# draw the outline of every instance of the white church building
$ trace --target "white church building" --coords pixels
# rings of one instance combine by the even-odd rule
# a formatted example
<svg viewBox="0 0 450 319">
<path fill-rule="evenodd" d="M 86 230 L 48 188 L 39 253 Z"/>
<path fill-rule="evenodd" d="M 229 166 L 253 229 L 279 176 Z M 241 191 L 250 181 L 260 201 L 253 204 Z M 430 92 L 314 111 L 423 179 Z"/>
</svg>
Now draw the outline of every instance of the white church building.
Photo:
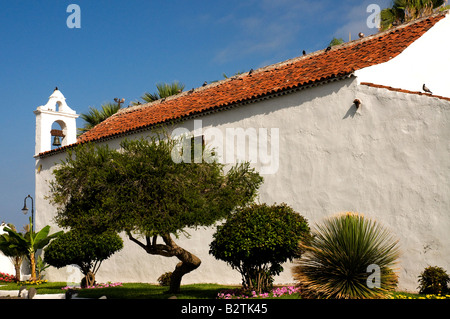
<svg viewBox="0 0 450 319">
<path fill-rule="evenodd" d="M 248 159 L 264 178 L 257 201 L 269 204 L 284 202 L 308 219 L 311 227 L 333 215 L 349 211 L 360 213 L 381 223 L 397 236 L 402 253 L 399 264 L 399 290 L 417 291 L 419 274 L 428 266 L 440 266 L 450 272 L 450 14 L 446 11 L 366 37 L 242 74 L 147 104 L 125 108 L 79 137 L 75 134 L 77 113 L 69 107 L 61 91 L 55 90 L 46 104 L 36 109 L 36 173 L 35 216 L 37 229 L 49 224 L 56 229 L 53 219 L 56 210 L 47 199 L 53 167 L 66 157 L 66 151 L 75 145 L 92 142 L 118 148 L 121 140 L 148 136 L 156 125 L 162 125 L 174 133 L 189 132 L 202 139 L 206 145 L 220 148 L 219 157 L 226 163 Z M 150 255 L 124 236 L 124 248 L 103 263 L 96 277 L 97 281 L 143 282 L 156 283 L 158 276 L 175 268 L 178 259 Z M 199 268 L 183 277 L 182 284 L 201 283 L 240 284 L 240 275 L 225 263 L 216 259 L 208 253 L 215 227 L 190 232 L 191 238 L 181 238 L 176 242 L 203 260 Z M 82 277 L 72 266 L 61 269 L 50 268 L 45 271 L 47 280 L 73 282 Z M 276 279 L 279 284 L 293 283 L 290 263 Z M 61 140 L 61 147 L 52 150 L 51 144 L 55 137 Z M 424 83 L 432 93 L 423 91 Z"/>
</svg>

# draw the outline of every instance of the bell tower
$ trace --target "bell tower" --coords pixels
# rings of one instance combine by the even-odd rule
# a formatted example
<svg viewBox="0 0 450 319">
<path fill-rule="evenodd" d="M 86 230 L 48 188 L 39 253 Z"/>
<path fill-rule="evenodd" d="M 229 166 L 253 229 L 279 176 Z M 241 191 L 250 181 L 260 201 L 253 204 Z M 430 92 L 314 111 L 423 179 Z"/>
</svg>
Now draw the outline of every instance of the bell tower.
<svg viewBox="0 0 450 319">
<path fill-rule="evenodd" d="M 67 105 L 65 96 L 56 87 L 45 105 L 37 107 L 34 113 L 36 117 L 35 155 L 52 150 L 52 144 L 57 147 L 69 145 L 75 143 L 77 139 L 76 128 L 76 119 L 79 115 Z M 57 128 L 53 128 L 56 124 Z"/>
</svg>

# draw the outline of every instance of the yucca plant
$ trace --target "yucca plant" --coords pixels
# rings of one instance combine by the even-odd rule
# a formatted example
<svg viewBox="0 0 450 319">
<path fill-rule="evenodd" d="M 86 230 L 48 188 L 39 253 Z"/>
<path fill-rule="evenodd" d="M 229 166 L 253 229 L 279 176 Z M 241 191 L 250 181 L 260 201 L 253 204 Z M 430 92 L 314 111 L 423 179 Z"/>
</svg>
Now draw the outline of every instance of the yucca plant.
<svg viewBox="0 0 450 319">
<path fill-rule="evenodd" d="M 399 256 L 398 241 L 384 228 L 377 222 L 354 213 L 346 213 L 327 219 L 313 231 L 313 238 L 308 245 L 303 247 L 306 251 L 293 269 L 294 277 L 302 288 L 303 292 L 310 297 L 323 298 L 350 299 L 380 298 L 385 292 L 394 289 L 397 283 L 397 275 L 393 269 Z M 380 285 L 376 287 L 368 284 L 369 278 L 372 274 L 369 267 L 375 265 L 380 270 L 378 274 L 373 274 L 380 276 Z"/>
</svg>

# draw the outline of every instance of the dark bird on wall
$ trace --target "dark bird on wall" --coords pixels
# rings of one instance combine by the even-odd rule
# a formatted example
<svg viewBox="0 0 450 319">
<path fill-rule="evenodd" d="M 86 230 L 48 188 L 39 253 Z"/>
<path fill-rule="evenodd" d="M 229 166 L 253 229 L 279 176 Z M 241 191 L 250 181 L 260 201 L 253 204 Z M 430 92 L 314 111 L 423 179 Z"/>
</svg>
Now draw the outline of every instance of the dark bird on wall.
<svg viewBox="0 0 450 319">
<path fill-rule="evenodd" d="M 427 89 L 427 87 L 424 83 L 423 86 L 423 90 L 428 93 L 432 94 L 432 93 L 428 87 Z"/>
</svg>

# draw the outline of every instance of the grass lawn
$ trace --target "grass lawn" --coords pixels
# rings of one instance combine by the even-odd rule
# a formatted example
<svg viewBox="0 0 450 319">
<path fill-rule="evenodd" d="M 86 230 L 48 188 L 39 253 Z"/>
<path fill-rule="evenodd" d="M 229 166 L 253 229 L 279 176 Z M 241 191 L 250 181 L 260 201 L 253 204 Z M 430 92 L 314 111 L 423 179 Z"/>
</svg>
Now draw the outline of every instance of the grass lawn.
<svg viewBox="0 0 450 319">
<path fill-rule="evenodd" d="M 123 285 L 109 288 L 83 289 L 78 291 L 78 297 L 87 298 L 98 298 L 105 295 L 108 299 L 166 299 L 174 295 L 167 293 L 168 287 L 143 283 L 123 283 Z M 176 295 L 178 299 L 215 299 L 218 293 L 225 289 L 230 289 L 235 287 L 212 284 L 195 284 L 191 285 L 183 285 L 181 288 L 181 293 Z M 38 285 L 23 285 L 29 287 L 35 287 L 38 294 L 59 294 L 67 292 L 61 288 L 68 286 L 66 282 L 49 282 Z M 22 286 L 15 283 L 1 283 L 0 290 L 17 290 Z"/>
<path fill-rule="evenodd" d="M 173 295 L 167 293 L 168 287 L 143 283 L 123 283 L 122 286 L 103 288 L 88 289 L 78 290 L 78 297 L 85 298 L 92 298 L 96 299 L 105 296 L 109 299 L 167 299 Z M 178 299 L 216 299 L 219 293 L 226 290 L 236 288 L 235 286 L 227 286 L 215 284 L 194 284 L 190 285 L 182 285 L 180 294 L 176 295 Z M 39 285 L 26 285 L 28 288 L 32 286 L 36 288 L 38 294 L 60 294 L 66 292 L 61 288 L 66 287 L 67 282 L 47 282 Z M 394 292 L 391 299 L 450 299 L 450 295 L 437 296 L 435 295 L 424 295 L 400 292 Z M 0 283 L 0 290 L 17 290 L 22 286 L 15 283 Z M 290 295 L 287 294 L 275 299 L 300 299 L 299 293 Z"/>
</svg>

